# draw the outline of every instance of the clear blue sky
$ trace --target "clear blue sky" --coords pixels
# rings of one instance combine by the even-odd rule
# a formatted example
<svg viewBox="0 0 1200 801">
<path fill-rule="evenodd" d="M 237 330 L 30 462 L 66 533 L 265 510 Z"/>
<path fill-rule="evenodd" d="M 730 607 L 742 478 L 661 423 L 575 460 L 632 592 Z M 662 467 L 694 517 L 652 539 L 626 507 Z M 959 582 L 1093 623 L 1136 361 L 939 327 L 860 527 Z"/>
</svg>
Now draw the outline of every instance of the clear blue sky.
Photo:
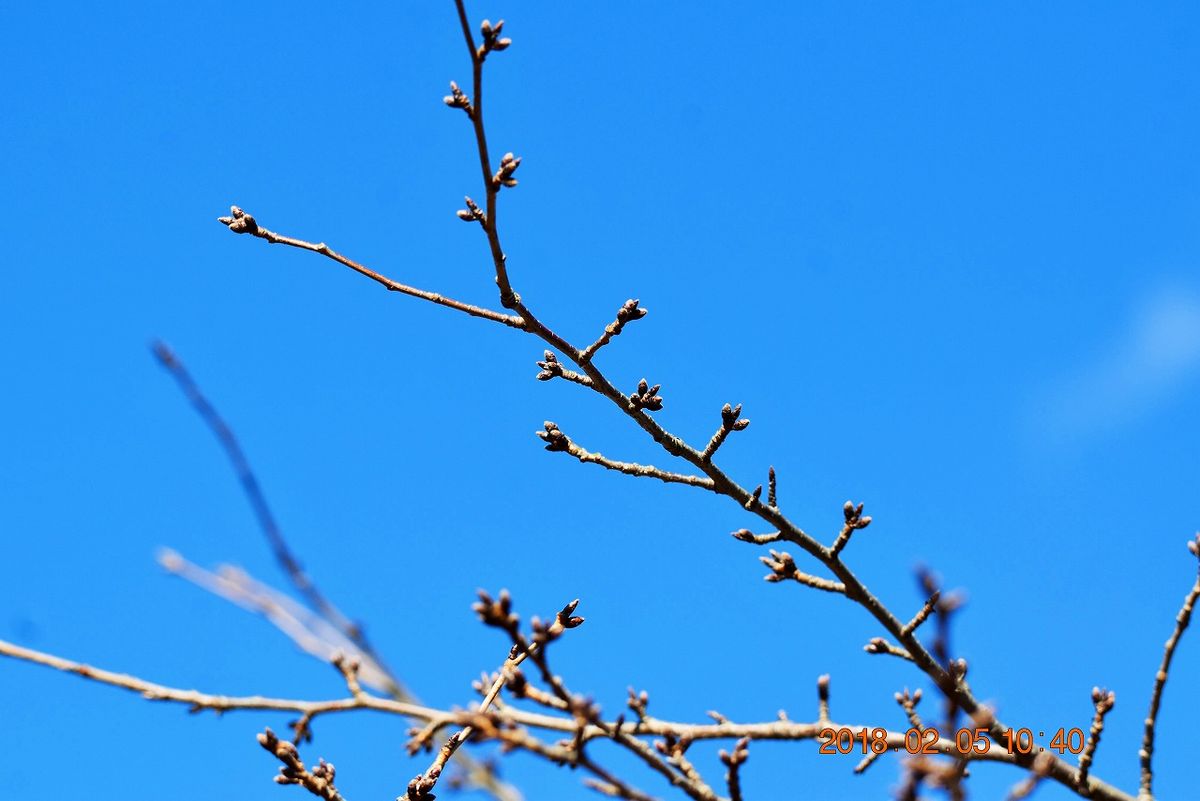
<svg viewBox="0 0 1200 801">
<path fill-rule="evenodd" d="M 511 588 L 521 611 L 545 615 L 576 595 L 589 621 L 554 654 L 561 673 L 615 715 L 628 685 L 649 689 L 658 716 L 699 720 L 710 707 L 741 720 L 814 716 L 816 676 L 831 672 L 836 719 L 902 728 L 891 693 L 922 682 L 905 664 L 862 653 L 873 621 L 838 598 L 764 582 L 757 550 L 727 536 L 750 521 L 734 504 L 692 490 L 622 477 L 542 450 L 532 433 L 551 418 L 587 447 L 617 458 L 666 462 L 629 422 L 577 386 L 534 381 L 539 344 L 514 332 L 390 294 L 318 257 L 232 236 L 213 220 L 237 202 L 273 229 L 327 243 L 400 279 L 473 302 L 495 303 L 481 232 L 452 214 L 479 183 L 466 119 L 441 105 L 448 81 L 470 75 L 450 2 L 346 8 L 317 3 L 238 5 L 11 3 L 0 5 L 4 264 L 0 286 L 0 537 L 0 637 L 163 682 L 218 692 L 332 697 L 340 680 L 259 620 L 162 573 L 153 554 L 166 545 L 207 566 L 232 561 L 270 582 L 282 583 L 218 447 L 147 352 L 152 337 L 169 340 L 241 435 L 285 529 L 327 591 L 359 618 L 421 697 L 443 705 L 467 703 L 471 679 L 499 664 L 508 647 L 469 613 L 475 587 Z M 515 46 L 489 64 L 492 147 L 522 154 L 521 187 L 503 195 L 503 233 L 517 290 L 569 338 L 590 340 L 629 296 L 652 311 L 604 352 L 603 364 L 631 390 L 641 376 L 663 383 L 665 425 L 698 443 L 711 435 L 722 403 L 741 401 L 754 424 L 721 452 L 728 471 L 751 486 L 777 467 L 782 507 L 809 530 L 831 540 L 846 498 L 865 501 L 876 522 L 851 544 L 847 560 L 898 611 L 920 605 L 911 569 L 925 562 L 970 596 L 955 633 L 977 693 L 1021 726 L 1087 728 L 1095 683 L 1118 693 L 1094 771 L 1131 791 L 1152 675 L 1196 566 L 1183 545 L 1200 524 L 1198 141 L 1200 17 L 1191 3 L 535 4 L 471 3 L 472 19 L 506 17 Z M 46 670 L 0 661 L 0 750 L 5 756 L 4 797 L 31 799 L 300 798 L 302 791 L 270 784 L 276 766 L 252 738 L 287 715 L 194 716 Z M 371 715 L 320 720 L 306 758 L 329 757 L 350 799 L 394 798 L 423 763 L 406 758 L 402 722 Z M 755 745 L 743 781 L 753 799 L 882 797 L 900 776 L 892 758 L 854 778 L 852 760 Z M 1200 708 L 1200 632 L 1189 632 L 1177 655 L 1156 750 L 1160 798 L 1183 799 L 1194 789 L 1195 714 Z M 575 775 L 517 757 L 506 768 L 534 801 L 590 797 Z M 1019 773 L 984 766 L 971 781 L 977 797 L 999 798 Z M 669 796 L 658 777 L 638 774 L 648 791 Z M 715 758 L 697 756 L 702 770 L 719 780 Z"/>
</svg>

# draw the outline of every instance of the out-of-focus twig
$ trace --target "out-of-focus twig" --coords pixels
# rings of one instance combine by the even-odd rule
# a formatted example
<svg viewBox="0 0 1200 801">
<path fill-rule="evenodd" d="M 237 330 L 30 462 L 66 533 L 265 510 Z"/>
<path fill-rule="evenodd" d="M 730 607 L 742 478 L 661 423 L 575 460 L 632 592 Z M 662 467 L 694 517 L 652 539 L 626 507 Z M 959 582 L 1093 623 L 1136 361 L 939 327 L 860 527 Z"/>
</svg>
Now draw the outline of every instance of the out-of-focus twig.
<svg viewBox="0 0 1200 801">
<path fill-rule="evenodd" d="M 168 551 L 160 556 L 160 562 L 169 570 L 216 594 L 264 616 L 305 650 L 323 661 L 328 661 L 337 651 L 356 655 L 362 666 L 362 680 L 399 701 L 418 701 L 385 662 L 369 640 L 362 625 L 350 619 L 321 591 L 305 570 L 284 536 L 258 480 L 234 432 L 200 388 L 176 353 L 164 342 L 156 341 L 151 348 L 159 363 L 171 374 L 196 411 L 215 436 L 225 452 L 277 562 L 308 606 L 304 608 L 289 597 L 258 582 L 236 568 L 225 567 L 217 574 L 209 573 Z M 492 769 L 465 756 L 459 760 L 468 784 L 482 788 L 500 801 L 520 801 L 521 795 L 515 788 L 499 780 Z"/>
<path fill-rule="evenodd" d="M 159 363 L 170 373 L 193 407 L 221 444 L 232 466 L 276 560 L 296 589 L 311 607 L 358 645 L 359 650 L 371 654 L 379 661 L 361 626 L 348 618 L 322 593 L 308 574 L 286 540 L 261 488 L 260 484 L 234 432 L 203 393 L 181 360 L 167 344 L 157 340 L 151 348 Z"/>
<path fill-rule="evenodd" d="M 175 551 L 163 549 L 158 556 L 159 564 L 169 572 L 223 599 L 265 618 L 304 651 L 323 662 L 329 662 L 339 653 L 358 659 L 361 665 L 359 676 L 363 683 L 398 700 L 416 702 L 415 696 L 406 688 L 398 684 L 370 654 L 364 651 L 340 629 L 333 625 L 325 618 L 286 594 L 257 580 L 242 569 L 229 565 L 222 565 L 212 572 L 189 561 Z"/>
</svg>

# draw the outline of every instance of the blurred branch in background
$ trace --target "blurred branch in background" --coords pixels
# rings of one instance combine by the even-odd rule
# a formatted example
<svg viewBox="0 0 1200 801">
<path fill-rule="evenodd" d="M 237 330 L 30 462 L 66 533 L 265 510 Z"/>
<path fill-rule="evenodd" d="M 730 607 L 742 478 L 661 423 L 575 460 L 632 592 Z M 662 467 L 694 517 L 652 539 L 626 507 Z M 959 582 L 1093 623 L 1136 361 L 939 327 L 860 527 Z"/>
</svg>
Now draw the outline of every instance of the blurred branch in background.
<svg viewBox="0 0 1200 801">
<path fill-rule="evenodd" d="M 307 606 L 260 582 L 239 568 L 223 564 L 214 573 L 187 561 L 175 551 L 165 550 L 158 555 L 163 568 L 214 594 L 266 618 L 304 651 L 323 661 L 330 662 L 340 653 L 358 661 L 360 679 L 397 701 L 417 703 L 417 699 L 386 664 L 369 641 L 362 624 L 351 620 L 323 593 L 305 571 L 300 560 L 286 540 L 236 435 L 199 387 L 177 354 L 161 339 L 151 345 L 154 356 L 173 378 L 224 450 L 276 560 Z M 499 780 L 491 766 L 464 755 L 457 761 L 463 772 L 465 785 L 485 790 L 499 801 L 521 801 L 518 790 Z"/>
</svg>

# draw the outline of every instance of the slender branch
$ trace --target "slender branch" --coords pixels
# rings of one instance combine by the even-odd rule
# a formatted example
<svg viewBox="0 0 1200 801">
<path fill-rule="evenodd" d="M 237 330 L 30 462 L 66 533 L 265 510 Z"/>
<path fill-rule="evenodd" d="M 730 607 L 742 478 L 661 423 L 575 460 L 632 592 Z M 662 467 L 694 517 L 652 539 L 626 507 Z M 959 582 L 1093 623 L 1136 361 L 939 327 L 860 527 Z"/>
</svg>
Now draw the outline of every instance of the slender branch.
<svg viewBox="0 0 1200 801">
<path fill-rule="evenodd" d="M 511 287 L 506 267 L 506 260 L 499 238 L 497 223 L 497 200 L 500 184 L 493 180 L 483 109 L 483 65 L 488 51 L 486 47 L 476 48 L 463 0 L 455 0 L 457 12 L 465 42 L 471 57 L 473 80 L 473 101 L 470 117 L 473 125 L 483 182 L 486 192 L 486 218 L 480 221 L 486 234 L 495 270 L 495 278 L 500 294 L 501 305 L 507 308 L 518 308 L 520 300 Z"/>
<path fill-rule="evenodd" d="M 231 206 L 231 216 L 221 217 L 217 219 L 235 233 L 252 235 L 273 244 L 281 244 L 321 254 L 377 282 L 389 290 L 415 297 L 474 316 L 519 329 L 524 328 L 524 322 L 520 317 L 504 314 L 462 302 L 397 282 L 332 250 L 324 243 L 314 243 L 278 234 L 257 224 L 254 218 L 236 206 Z"/>
<path fill-rule="evenodd" d="M 1092 763 L 1103 731 L 1105 717 L 1115 704 L 1115 693 L 1095 687 L 1092 691 L 1092 697 L 1094 708 L 1094 716 L 1084 748 L 1079 760 L 1079 784 L 1086 786 L 1089 770 Z"/>
<path fill-rule="evenodd" d="M 593 463 L 612 470 L 636 477 L 653 478 L 669 483 L 679 483 L 706 489 L 712 489 L 712 480 L 706 477 L 669 472 L 653 466 L 610 459 L 597 452 L 589 452 L 570 439 L 551 420 L 544 423 L 544 431 L 537 433 L 546 443 L 546 450 L 567 452 L 583 463 Z"/>
<path fill-rule="evenodd" d="M 153 683 L 131 675 L 105 670 L 0 640 L 0 655 L 70 673 L 90 680 L 136 693 L 148 700 L 185 705 L 193 712 L 272 711 L 306 714 L 312 717 L 361 710 L 369 710 L 424 721 L 436 721 L 446 725 L 470 725 L 478 720 L 477 712 L 446 710 L 379 697 L 365 692 L 360 695 L 321 701 L 254 696 L 228 696 L 211 694 Z M 825 719 L 809 722 L 800 722 L 784 719 L 752 723 L 693 723 L 666 721 L 648 716 L 638 721 L 604 721 L 583 727 L 582 740 L 611 739 L 614 734 L 629 736 L 675 736 L 694 740 L 735 740 L 747 737 L 753 740 L 793 741 L 818 739 L 825 727 L 859 729 L 861 725 L 844 724 Z M 490 713 L 505 723 L 550 731 L 575 734 L 579 726 L 573 718 L 527 711 L 511 706 Z M 971 760 L 1012 764 L 1017 760 L 1003 749 L 993 748 L 985 754 L 972 754 Z M 887 737 L 889 748 L 904 748 L 904 732 L 888 730 Z M 945 739 L 931 747 L 939 753 L 949 754 L 955 750 L 954 743 Z M 1129 796 L 1108 794 L 1099 797 L 1129 800 Z"/>
<path fill-rule="evenodd" d="M 867 653 L 876 654 L 888 654 L 909 661 L 913 661 L 912 655 L 907 651 L 892 644 L 884 638 L 877 637 L 871 639 L 864 648 Z"/>
<path fill-rule="evenodd" d="M 661 759 L 652 746 L 618 729 L 612 735 L 613 740 L 624 747 L 640 759 L 649 767 L 661 775 L 674 787 L 678 788 L 695 801 L 717 801 L 715 794 L 709 786 L 702 781 L 688 762 L 679 754 L 673 763 L 677 765 L 686 765 L 677 772 Z M 674 737 L 674 733 L 667 733 L 669 737 Z M 665 747 L 660 742 L 660 748 Z"/>
<path fill-rule="evenodd" d="M 1189 624 L 1192 613 L 1200 593 L 1200 569 L 1196 581 L 1186 597 L 1176 617 L 1176 625 L 1170 637 L 1165 644 L 1163 657 L 1156 675 L 1148 713 L 1146 718 L 1143 741 L 1139 753 L 1141 772 L 1138 801 L 1153 801 L 1152 786 L 1153 778 L 1152 759 L 1154 747 L 1156 722 L 1172 659 L 1183 633 Z M 1188 544 L 1188 548 L 1195 556 L 1200 557 L 1200 533 Z"/>
<path fill-rule="evenodd" d="M 743 801 L 740 779 L 740 766 L 748 760 L 748 738 L 741 738 L 736 743 L 731 753 L 721 749 L 718 757 L 727 768 L 726 781 L 729 792 L 730 801 Z"/>
<path fill-rule="evenodd" d="M 734 538 L 744 542 L 761 545 L 775 542 L 780 540 L 781 536 L 780 532 L 773 532 L 757 535 L 748 529 L 740 529 L 731 533 Z"/>
<path fill-rule="evenodd" d="M 810 575 L 799 570 L 792 556 L 786 552 L 778 552 L 771 549 L 768 556 L 759 557 L 760 561 L 773 571 L 763 578 L 769 582 L 777 582 L 791 580 L 816 589 L 837 594 L 844 594 L 846 589 L 844 584 L 826 579 Z"/>
<path fill-rule="evenodd" d="M 648 313 L 647 309 L 639 307 L 639 300 L 631 299 L 626 301 L 618 312 L 615 320 L 606 326 L 600 337 L 579 354 L 579 359 L 584 362 L 590 362 L 597 351 L 609 343 L 611 339 L 620 334 L 628 323 L 642 318 Z"/>
<path fill-rule="evenodd" d="M 333 765 L 321 759 L 318 765 L 310 771 L 300 759 L 295 744 L 279 739 L 269 727 L 256 738 L 262 747 L 277 757 L 284 764 L 275 780 L 281 784 L 293 784 L 302 786 L 312 794 L 328 801 L 346 801 L 334 785 L 335 770 Z"/>
<path fill-rule="evenodd" d="M 921 610 L 903 627 L 902 632 L 905 634 L 910 634 L 918 628 L 933 613 L 940 598 L 940 592 L 935 591 L 926 601 Z"/>
<path fill-rule="evenodd" d="M 903 709 L 909 722 L 911 728 L 921 731 L 924 727 L 921 718 L 915 709 L 922 697 L 922 692 L 919 688 L 914 692 L 910 693 L 906 687 L 902 692 L 895 693 L 894 697 L 896 701 Z"/>
</svg>

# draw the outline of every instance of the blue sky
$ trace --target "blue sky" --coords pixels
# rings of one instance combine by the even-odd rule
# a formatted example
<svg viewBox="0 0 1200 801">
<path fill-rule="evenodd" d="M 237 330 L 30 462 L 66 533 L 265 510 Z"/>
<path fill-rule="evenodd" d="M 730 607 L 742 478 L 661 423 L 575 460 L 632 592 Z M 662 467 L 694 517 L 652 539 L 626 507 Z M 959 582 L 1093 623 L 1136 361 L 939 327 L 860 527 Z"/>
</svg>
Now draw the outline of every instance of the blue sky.
<svg viewBox="0 0 1200 801">
<path fill-rule="evenodd" d="M 814 716 L 816 676 L 831 673 L 836 719 L 902 728 L 892 692 L 922 684 L 915 671 L 860 650 L 877 629 L 845 601 L 763 581 L 757 551 L 727 536 L 750 521 L 735 505 L 693 490 L 620 477 L 542 450 L 532 433 L 551 418 L 586 447 L 620 459 L 667 462 L 629 422 L 576 386 L 534 381 L 539 344 L 514 332 L 390 294 L 318 257 L 232 236 L 213 220 L 237 202 L 272 229 L 327 243 L 399 280 L 492 306 L 495 292 L 481 235 L 452 214 L 479 181 L 466 120 L 441 104 L 449 80 L 470 78 L 450 2 L 362 7 L 3 4 L 0 202 L 7 254 L 0 284 L 0 522 L 6 569 L 0 588 L 0 637 L 174 685 L 220 692 L 332 697 L 340 680 L 263 622 L 162 572 L 153 557 L 165 545 L 204 565 L 234 562 L 267 582 L 283 584 L 218 447 L 147 352 L 151 338 L 169 340 L 241 436 L 286 532 L 326 591 L 362 620 L 409 684 L 430 703 L 467 703 L 471 679 L 500 663 L 508 647 L 469 613 L 475 587 L 512 589 L 520 611 L 545 615 L 575 596 L 589 622 L 555 650 L 556 668 L 615 715 L 629 685 L 649 690 L 656 715 L 696 721 L 711 707 L 742 720 Z M 628 296 L 652 311 L 603 353 L 602 365 L 631 390 L 642 376 L 663 384 L 665 426 L 697 443 L 711 435 L 723 402 L 743 402 L 752 425 L 721 451 L 725 468 L 751 486 L 777 467 L 782 508 L 810 531 L 832 540 L 846 498 L 864 501 L 876 522 L 852 542 L 846 559 L 898 611 L 919 607 L 912 567 L 927 563 L 970 597 L 954 633 L 977 693 L 1021 726 L 1087 728 L 1093 684 L 1118 693 L 1094 772 L 1133 791 L 1142 721 L 1161 648 L 1197 567 L 1183 545 L 1198 527 L 1200 334 L 1197 12 L 1191 4 L 471 4 L 472 19 L 505 17 L 515 45 L 488 65 L 492 148 L 521 154 L 520 188 L 503 194 L 503 231 L 515 287 L 545 319 L 575 341 L 591 340 Z M 34 799 L 282 798 L 303 792 L 270 783 L 275 766 L 252 736 L 284 715 L 194 716 L 39 668 L 0 662 L 0 748 L 6 755 L 5 795 Z M 404 756 L 404 723 L 371 715 L 320 720 L 305 758 L 329 757 L 349 798 L 393 798 L 422 764 Z M 754 746 L 743 783 L 754 799 L 881 797 L 901 774 L 890 758 L 855 778 L 852 758 L 817 757 L 814 747 Z M 1200 677 L 1200 648 L 1192 631 L 1178 650 L 1155 751 L 1161 799 L 1187 797 Z M 514 757 L 505 770 L 535 800 L 590 797 L 576 775 Z M 986 766 L 971 781 L 978 797 L 999 797 L 1020 775 Z M 637 774 L 643 788 L 670 797 L 655 776 Z M 712 755 L 696 758 L 715 781 L 722 772 Z"/>
</svg>

